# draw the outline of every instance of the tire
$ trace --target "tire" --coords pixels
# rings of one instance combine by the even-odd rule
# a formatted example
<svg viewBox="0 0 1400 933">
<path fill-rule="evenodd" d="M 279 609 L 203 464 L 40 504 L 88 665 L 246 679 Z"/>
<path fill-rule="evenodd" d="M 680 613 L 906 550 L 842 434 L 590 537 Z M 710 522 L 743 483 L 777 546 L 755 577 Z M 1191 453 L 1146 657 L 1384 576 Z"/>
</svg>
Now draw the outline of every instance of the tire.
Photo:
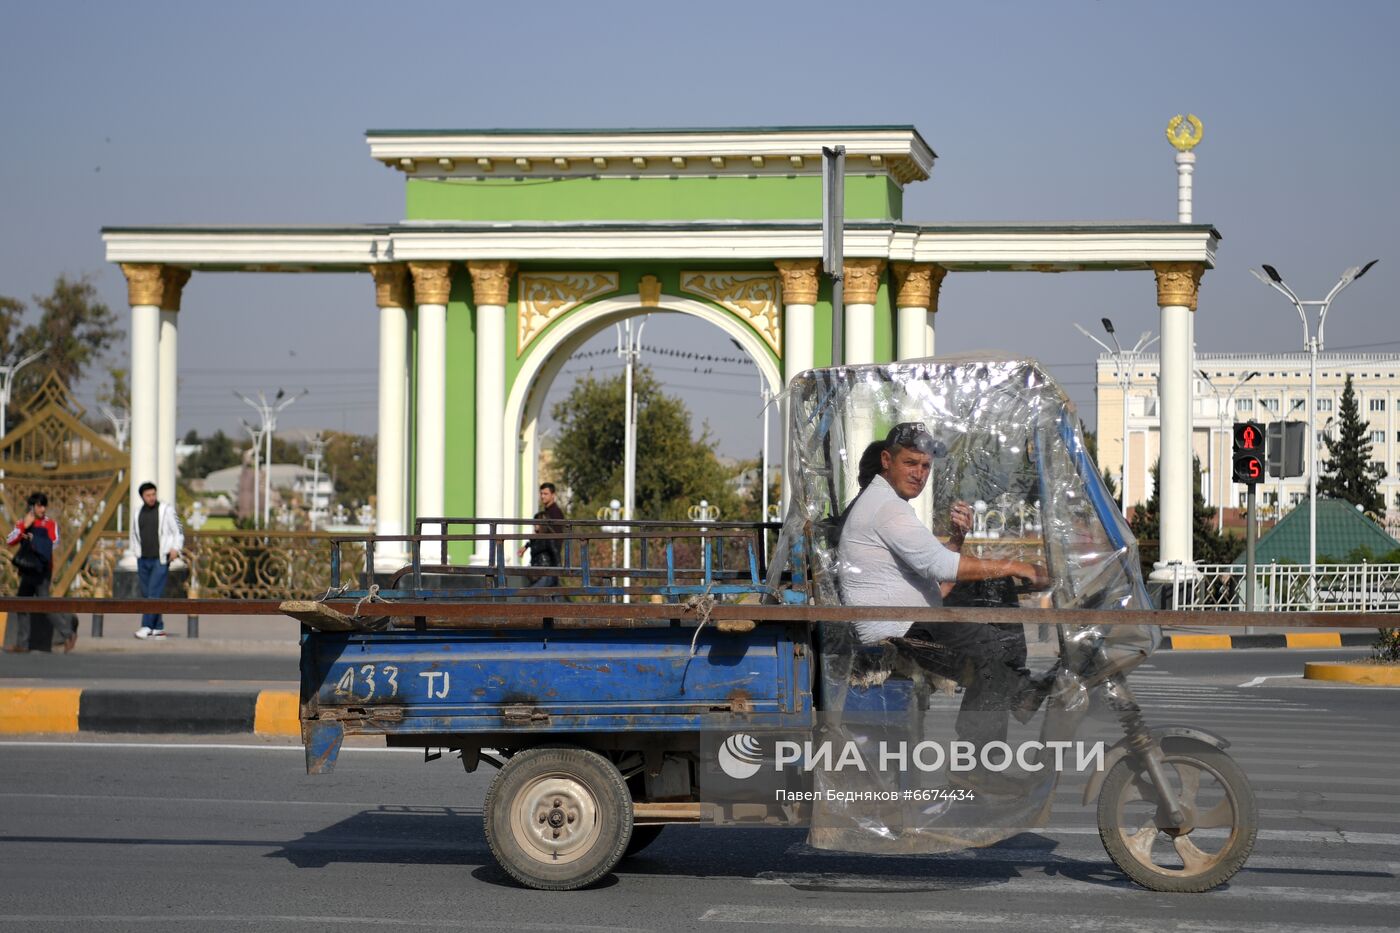
<svg viewBox="0 0 1400 933">
<path fill-rule="evenodd" d="M 1254 848 L 1258 827 L 1257 808 L 1252 789 L 1242 769 L 1222 750 L 1194 738 L 1170 737 L 1161 741 L 1168 778 L 1190 811 L 1191 827 L 1183 832 L 1158 829 L 1155 824 L 1155 791 L 1148 778 L 1129 757 L 1119 760 L 1107 776 L 1099 796 L 1097 816 L 1101 839 L 1111 860 L 1137 884 L 1154 891 L 1177 893 L 1202 893 L 1223 884 L 1241 868 Z"/>
<path fill-rule="evenodd" d="M 516 754 L 498 771 L 486 795 L 484 806 L 484 831 L 492 854 L 503 870 L 522 885 L 539 890 L 573 890 L 593 884 L 611 871 L 623 856 L 632 835 L 633 807 L 624 779 L 615 766 L 603 756 L 579 747 L 536 747 Z"/>
<path fill-rule="evenodd" d="M 646 825 L 634 825 L 631 837 L 624 851 L 624 858 L 632 857 L 652 844 L 661 834 L 665 824 L 648 824 Z"/>
</svg>

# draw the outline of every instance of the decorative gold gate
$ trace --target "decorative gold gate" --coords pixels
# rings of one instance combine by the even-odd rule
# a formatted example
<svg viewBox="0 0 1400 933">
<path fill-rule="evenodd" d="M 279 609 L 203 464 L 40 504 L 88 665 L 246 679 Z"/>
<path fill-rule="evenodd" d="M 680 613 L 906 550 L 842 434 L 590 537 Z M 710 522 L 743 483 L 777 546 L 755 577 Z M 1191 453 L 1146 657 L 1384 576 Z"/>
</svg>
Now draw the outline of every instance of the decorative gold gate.
<svg viewBox="0 0 1400 933">
<path fill-rule="evenodd" d="M 127 498 L 129 487 L 129 456 L 83 422 L 84 410 L 52 371 L 35 394 L 22 408 L 24 420 L 0 441 L 0 500 L 8 523 L 6 533 L 25 515 L 27 497 L 36 491 L 47 494 L 49 515 L 58 523 L 59 541 L 54 554 L 55 574 L 51 591 L 55 596 L 82 589 L 75 582 L 101 536 Z M 11 561 L 0 562 L 0 574 L 7 592 L 14 593 L 18 583 Z"/>
</svg>

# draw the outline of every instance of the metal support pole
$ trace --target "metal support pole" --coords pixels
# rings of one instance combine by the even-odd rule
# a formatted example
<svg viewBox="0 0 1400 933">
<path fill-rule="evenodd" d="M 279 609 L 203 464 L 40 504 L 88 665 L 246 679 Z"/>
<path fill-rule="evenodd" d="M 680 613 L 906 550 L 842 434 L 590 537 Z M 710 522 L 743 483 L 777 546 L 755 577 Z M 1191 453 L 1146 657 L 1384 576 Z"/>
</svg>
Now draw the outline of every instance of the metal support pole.
<svg viewBox="0 0 1400 933">
<path fill-rule="evenodd" d="M 195 639 L 199 637 L 199 615 L 187 615 L 187 637 L 191 639 Z"/>
<path fill-rule="evenodd" d="M 1255 603 L 1255 577 L 1256 555 L 1257 527 L 1255 522 L 1256 508 L 1256 484 L 1250 483 L 1247 487 L 1247 521 L 1246 544 L 1246 578 L 1245 583 L 1246 611 L 1253 611 Z"/>
<path fill-rule="evenodd" d="M 103 614 L 95 613 L 91 617 L 91 637 L 96 638 L 103 638 L 104 618 Z"/>
</svg>

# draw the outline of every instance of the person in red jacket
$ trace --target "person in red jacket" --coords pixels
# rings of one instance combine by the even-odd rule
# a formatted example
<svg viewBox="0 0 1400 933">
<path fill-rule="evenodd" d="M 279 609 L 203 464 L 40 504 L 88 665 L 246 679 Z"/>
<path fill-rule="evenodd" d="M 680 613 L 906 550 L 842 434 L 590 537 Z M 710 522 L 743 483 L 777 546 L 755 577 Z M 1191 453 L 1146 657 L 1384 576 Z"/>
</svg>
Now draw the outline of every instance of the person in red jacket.
<svg viewBox="0 0 1400 933">
<path fill-rule="evenodd" d="M 49 597 L 53 569 L 52 556 L 59 544 L 59 530 L 57 524 L 47 516 L 48 499 L 43 492 L 30 494 L 27 513 L 15 526 L 7 538 L 7 546 L 23 549 L 38 557 L 41 567 L 17 567 L 21 579 L 17 596 L 44 598 Z M 31 649 L 32 613 L 16 613 L 6 639 L 5 651 L 16 653 L 26 652 Z M 60 637 L 66 652 L 72 651 L 77 639 L 76 617 L 66 613 L 47 614 L 56 635 Z"/>
</svg>

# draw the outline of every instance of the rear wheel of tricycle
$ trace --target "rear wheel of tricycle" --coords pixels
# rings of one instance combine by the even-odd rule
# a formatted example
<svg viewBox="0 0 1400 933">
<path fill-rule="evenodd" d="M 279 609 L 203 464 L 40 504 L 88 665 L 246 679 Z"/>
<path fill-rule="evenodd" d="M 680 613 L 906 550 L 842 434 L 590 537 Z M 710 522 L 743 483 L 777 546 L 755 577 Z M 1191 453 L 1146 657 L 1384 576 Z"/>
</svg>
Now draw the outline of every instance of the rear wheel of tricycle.
<svg viewBox="0 0 1400 933">
<path fill-rule="evenodd" d="M 592 884 L 611 871 L 624 854 L 631 836 L 633 815 L 630 796 L 622 775 L 610 761 L 594 752 L 576 747 L 542 747 L 515 753 L 498 772 L 486 796 L 484 808 L 485 835 L 494 858 L 509 875 L 528 887 L 544 890 L 572 890 Z"/>
<path fill-rule="evenodd" d="M 1214 746 L 1194 739 L 1178 737 L 1162 740 L 1166 774 L 1185 812 L 1182 826 L 1171 826 L 1158 816 L 1155 788 L 1141 767 L 1129 757 L 1117 762 L 1106 778 L 1098 801 L 1098 825 L 1103 844 L 1115 864 L 1137 883 L 1153 891 L 1180 893 L 1205 892 L 1225 882 L 1242 867 L 1252 850 L 1257 836 L 1257 811 L 1254 795 L 1243 770 L 1226 754 Z"/>
</svg>

